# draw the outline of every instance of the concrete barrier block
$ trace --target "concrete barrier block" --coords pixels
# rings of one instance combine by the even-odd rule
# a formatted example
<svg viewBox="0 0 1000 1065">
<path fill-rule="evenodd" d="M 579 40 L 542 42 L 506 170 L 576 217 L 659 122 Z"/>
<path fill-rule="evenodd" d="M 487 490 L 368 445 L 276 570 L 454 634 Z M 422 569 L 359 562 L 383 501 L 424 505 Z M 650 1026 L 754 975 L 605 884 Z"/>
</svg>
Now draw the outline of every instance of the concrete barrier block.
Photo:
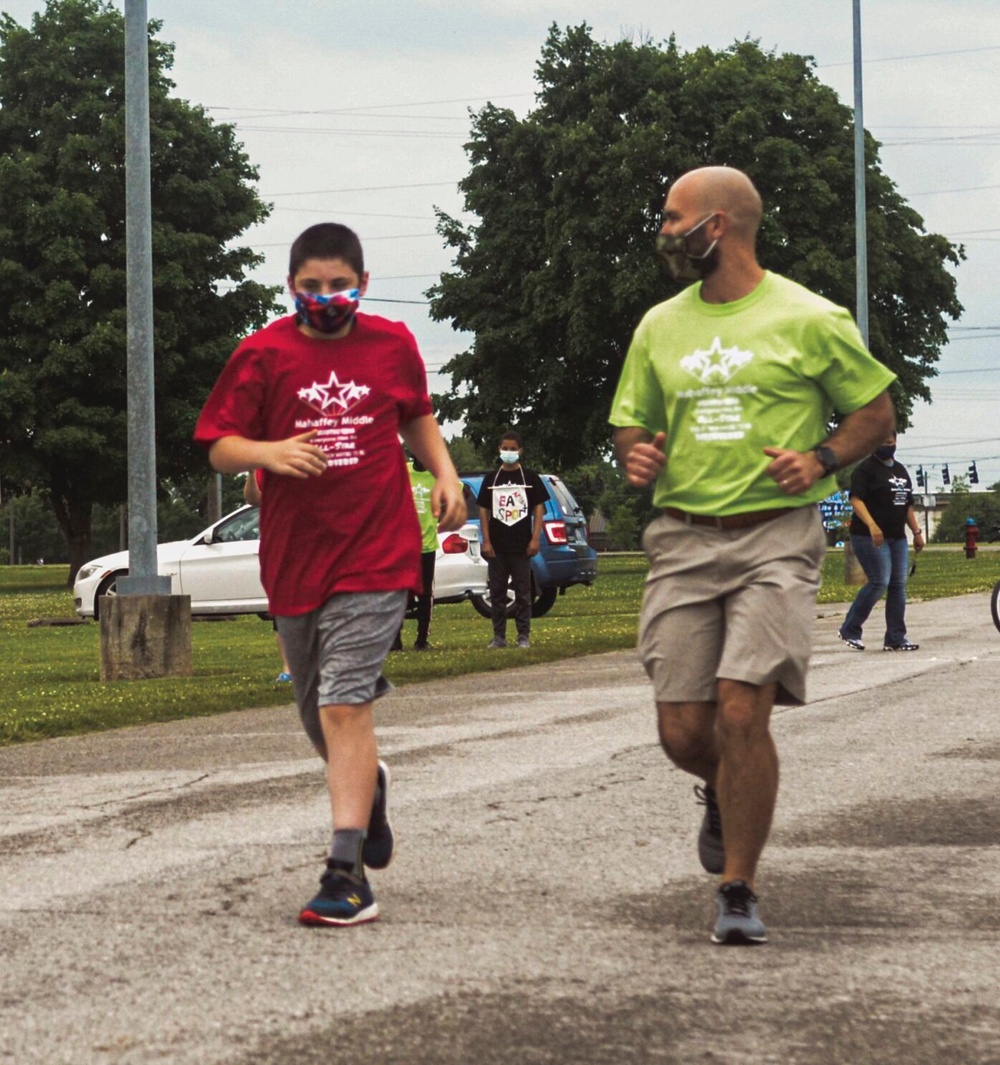
<svg viewBox="0 0 1000 1065">
<path fill-rule="evenodd" d="M 146 679 L 171 676 L 191 676 L 192 667 L 190 596 L 162 595 L 116 595 L 102 598 L 100 606 L 101 647 L 101 680 Z"/>
</svg>

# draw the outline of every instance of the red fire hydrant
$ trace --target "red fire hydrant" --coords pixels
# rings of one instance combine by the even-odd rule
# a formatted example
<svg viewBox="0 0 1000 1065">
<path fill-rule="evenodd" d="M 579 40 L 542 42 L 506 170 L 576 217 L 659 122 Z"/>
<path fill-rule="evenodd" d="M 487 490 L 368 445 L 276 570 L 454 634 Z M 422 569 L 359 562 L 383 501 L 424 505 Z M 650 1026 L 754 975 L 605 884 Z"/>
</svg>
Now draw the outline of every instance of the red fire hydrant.
<svg viewBox="0 0 1000 1065">
<path fill-rule="evenodd" d="M 977 551 L 977 543 L 979 531 L 974 518 L 970 517 L 966 520 L 965 535 L 965 555 L 967 559 L 974 559 Z"/>
</svg>

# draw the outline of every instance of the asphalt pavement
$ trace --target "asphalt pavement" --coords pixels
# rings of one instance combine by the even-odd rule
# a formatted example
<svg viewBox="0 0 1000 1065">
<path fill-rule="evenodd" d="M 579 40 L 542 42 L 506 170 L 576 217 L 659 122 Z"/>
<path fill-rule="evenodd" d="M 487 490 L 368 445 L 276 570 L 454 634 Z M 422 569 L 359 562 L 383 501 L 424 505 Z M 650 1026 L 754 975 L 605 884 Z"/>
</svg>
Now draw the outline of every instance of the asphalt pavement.
<svg viewBox="0 0 1000 1065">
<path fill-rule="evenodd" d="M 818 607 L 809 704 L 776 711 L 773 728 L 782 761 L 780 804 L 757 884 L 771 943 L 751 949 L 712 946 L 714 880 L 700 870 L 694 845 L 700 816 L 689 777 L 671 768 L 657 746 L 650 690 L 634 653 L 608 654 L 404 688 L 378 706 L 380 746 L 393 771 L 392 807 L 399 851 L 389 870 L 372 876 L 383 918 L 351 929 L 303 929 L 294 918 L 314 890 L 328 843 L 329 813 L 321 769 L 290 705 L 0 749 L 0 1061 L 24 1065 L 320 1065 L 488 1065 L 666 1063 L 709 1065 L 1000 1064 L 1000 643 L 985 594 L 909 605 L 908 622 L 918 653 L 883 654 L 874 618 L 864 654 L 848 652 L 835 636 L 841 610 Z"/>
</svg>

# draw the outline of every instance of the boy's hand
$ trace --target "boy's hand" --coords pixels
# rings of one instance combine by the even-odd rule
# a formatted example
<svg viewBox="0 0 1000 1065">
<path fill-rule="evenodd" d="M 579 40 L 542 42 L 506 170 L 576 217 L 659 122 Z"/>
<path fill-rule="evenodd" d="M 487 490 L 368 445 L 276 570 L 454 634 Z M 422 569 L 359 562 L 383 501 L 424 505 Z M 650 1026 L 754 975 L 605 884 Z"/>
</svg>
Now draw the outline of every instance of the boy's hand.
<svg viewBox="0 0 1000 1065">
<path fill-rule="evenodd" d="M 462 482 L 458 479 L 445 481 L 436 480 L 431 493 L 431 506 L 434 517 L 438 519 L 438 529 L 443 532 L 456 531 L 464 525 L 468 517 Z"/>
<path fill-rule="evenodd" d="M 301 479 L 319 475 L 327 471 L 328 465 L 327 456 L 322 449 L 310 443 L 317 435 L 318 430 L 312 430 L 303 434 L 270 444 L 268 448 L 268 459 L 263 466 L 271 472 Z"/>
</svg>

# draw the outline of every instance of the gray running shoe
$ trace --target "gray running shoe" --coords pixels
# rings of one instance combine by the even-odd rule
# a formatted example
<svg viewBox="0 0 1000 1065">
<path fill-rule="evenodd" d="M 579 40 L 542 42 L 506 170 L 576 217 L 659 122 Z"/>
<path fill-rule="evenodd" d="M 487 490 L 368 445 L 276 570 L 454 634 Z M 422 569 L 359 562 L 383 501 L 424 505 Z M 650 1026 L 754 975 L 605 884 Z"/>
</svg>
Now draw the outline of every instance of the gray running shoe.
<svg viewBox="0 0 1000 1065">
<path fill-rule="evenodd" d="M 698 802 L 706 808 L 698 839 L 698 852 L 701 863 L 706 872 L 713 874 L 722 874 L 725 866 L 725 852 L 722 834 L 721 817 L 714 789 L 707 784 L 703 787 L 696 784 L 694 789 Z"/>
<path fill-rule="evenodd" d="M 506 638 L 495 636 L 487 646 L 490 649 L 503 649 L 507 647 L 507 643 Z"/>
<path fill-rule="evenodd" d="M 735 880 L 722 885 L 717 893 L 718 918 L 711 938 L 713 943 L 720 945 L 754 945 L 767 943 L 766 929 L 759 916 L 757 897 L 744 880 Z"/>
<path fill-rule="evenodd" d="M 517 643 L 518 648 L 522 649 L 526 649 L 530 648 L 530 639 L 526 636 L 519 636 Z"/>
</svg>

